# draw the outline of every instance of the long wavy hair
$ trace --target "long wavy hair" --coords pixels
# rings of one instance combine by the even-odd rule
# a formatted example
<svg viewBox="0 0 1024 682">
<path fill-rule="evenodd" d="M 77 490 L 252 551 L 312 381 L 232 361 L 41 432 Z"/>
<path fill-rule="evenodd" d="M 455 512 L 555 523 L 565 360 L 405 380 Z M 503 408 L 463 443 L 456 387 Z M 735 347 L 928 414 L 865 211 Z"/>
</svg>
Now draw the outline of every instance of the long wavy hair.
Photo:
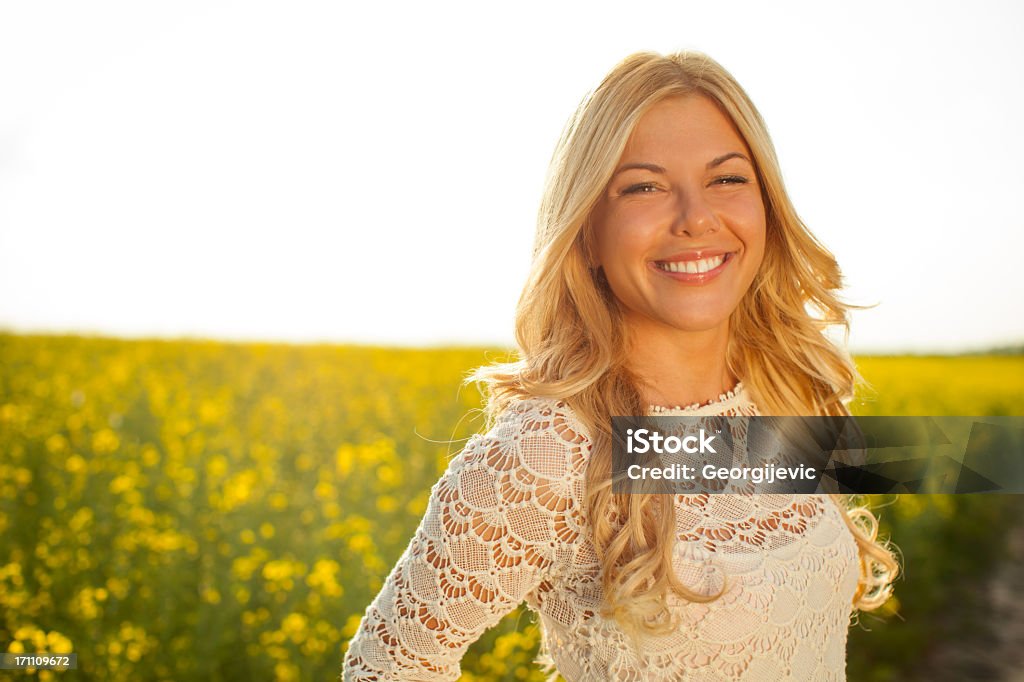
<svg viewBox="0 0 1024 682">
<path fill-rule="evenodd" d="M 849 306 L 837 297 L 842 278 L 835 258 L 800 221 L 785 190 L 774 148 L 763 120 L 744 90 L 722 66 L 701 52 L 683 51 L 665 55 L 643 51 L 624 58 L 582 102 L 565 126 L 550 163 L 540 208 L 531 269 L 516 310 L 515 330 L 519 360 L 478 367 L 465 381 L 480 382 L 487 397 L 485 412 L 490 423 L 515 400 L 538 395 L 565 400 L 589 430 L 591 449 L 586 478 L 586 511 L 601 564 L 606 616 L 615 618 L 636 642 L 638 633 L 664 634 L 679 626 L 664 602 L 669 590 L 689 601 L 706 602 L 718 598 L 697 593 L 680 582 L 673 569 L 672 554 L 676 533 L 672 494 L 613 494 L 611 490 L 611 415 L 645 414 L 638 378 L 627 367 L 627 339 L 621 309 L 601 272 L 588 267 L 592 244 L 591 213 L 610 179 L 637 121 L 651 106 L 670 96 L 702 95 L 716 102 L 733 122 L 752 153 L 766 211 L 765 256 L 752 284 L 729 319 L 728 369 L 743 382 L 762 415 L 846 415 L 860 377 L 848 352 L 825 336 L 825 329 L 837 325 L 849 333 Z M 860 573 L 853 606 L 860 610 L 874 610 L 887 600 L 900 567 L 887 542 L 878 539 L 878 520 L 849 496 L 832 495 L 858 545 Z"/>
</svg>

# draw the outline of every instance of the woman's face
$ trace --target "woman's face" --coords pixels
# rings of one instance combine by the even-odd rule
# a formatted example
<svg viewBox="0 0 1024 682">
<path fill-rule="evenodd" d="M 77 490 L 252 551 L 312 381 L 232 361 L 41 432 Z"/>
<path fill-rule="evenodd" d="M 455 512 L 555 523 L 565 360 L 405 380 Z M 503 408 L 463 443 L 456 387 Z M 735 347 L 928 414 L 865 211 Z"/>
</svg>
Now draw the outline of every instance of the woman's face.
<svg viewBox="0 0 1024 682">
<path fill-rule="evenodd" d="M 592 215 L 596 259 L 622 307 L 628 326 L 637 331 L 654 326 L 688 332 L 727 328 L 728 319 L 751 284 L 764 256 L 766 225 L 765 208 L 749 150 L 729 118 L 711 100 L 701 95 L 668 97 L 648 110 L 637 123 L 613 176 Z"/>
</svg>

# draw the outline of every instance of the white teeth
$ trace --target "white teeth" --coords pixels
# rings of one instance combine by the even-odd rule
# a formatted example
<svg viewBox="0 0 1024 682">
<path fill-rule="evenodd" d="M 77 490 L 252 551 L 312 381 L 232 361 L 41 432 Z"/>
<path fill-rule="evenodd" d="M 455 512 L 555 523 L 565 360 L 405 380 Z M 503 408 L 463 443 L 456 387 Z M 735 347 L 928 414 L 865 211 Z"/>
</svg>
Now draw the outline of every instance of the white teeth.
<svg viewBox="0 0 1024 682">
<path fill-rule="evenodd" d="M 686 273 L 694 274 L 707 272 L 720 266 L 725 261 L 725 254 L 694 261 L 664 262 L 658 263 L 658 267 L 669 272 Z"/>
</svg>

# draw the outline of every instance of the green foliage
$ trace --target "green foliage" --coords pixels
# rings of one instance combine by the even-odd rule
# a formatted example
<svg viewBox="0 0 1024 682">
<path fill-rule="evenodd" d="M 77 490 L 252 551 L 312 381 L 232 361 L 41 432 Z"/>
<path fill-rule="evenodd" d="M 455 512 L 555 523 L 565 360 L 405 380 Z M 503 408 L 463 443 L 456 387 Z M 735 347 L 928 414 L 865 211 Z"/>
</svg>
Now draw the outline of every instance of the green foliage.
<svg viewBox="0 0 1024 682">
<path fill-rule="evenodd" d="M 96 338 L 0 335 L 0 651 L 77 652 L 79 670 L 25 675 L 43 680 L 282 680 L 337 678 L 344 650 L 366 607 L 409 541 L 425 510 L 429 490 L 467 437 L 483 427 L 480 393 L 458 385 L 465 372 L 502 354 L 473 348 L 419 350 L 345 346 L 298 346 L 187 341 L 132 341 Z M 902 673 L 939 641 L 985 620 L 975 588 L 998 557 L 1013 510 L 996 496 L 883 499 L 883 527 L 903 551 L 908 577 L 897 585 L 897 602 L 851 631 L 851 680 L 912 679 Z M 1024 365 L 1019 357 L 864 358 L 861 369 L 878 391 L 857 406 L 861 414 L 1021 414 Z M 540 641 L 534 617 L 521 606 L 471 647 L 463 662 L 464 680 L 544 680 L 532 661 Z"/>
</svg>

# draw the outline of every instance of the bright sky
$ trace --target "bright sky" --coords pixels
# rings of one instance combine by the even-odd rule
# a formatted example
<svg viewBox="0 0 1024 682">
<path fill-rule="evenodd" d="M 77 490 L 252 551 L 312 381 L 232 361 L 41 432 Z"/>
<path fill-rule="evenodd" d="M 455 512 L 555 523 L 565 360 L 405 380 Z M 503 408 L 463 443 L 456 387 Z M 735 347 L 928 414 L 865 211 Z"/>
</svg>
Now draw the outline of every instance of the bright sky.
<svg viewBox="0 0 1024 682">
<path fill-rule="evenodd" d="M 1011 2 L 702 3 L 652 2 L 510 4 L 499 10 L 489 3 L 4 2 L 0 17 L 0 328 L 22 331 L 74 331 L 131 336 L 192 336 L 401 344 L 470 343 L 511 344 L 514 307 L 526 275 L 543 176 L 558 134 L 583 95 L 619 60 L 635 50 L 703 49 L 743 83 L 770 126 L 790 193 L 803 219 L 838 258 L 848 281 L 847 300 L 879 306 L 855 315 L 850 340 L 855 351 L 953 350 L 1024 341 L 1024 216 L 1021 212 L 1024 182 L 1024 5 Z"/>
</svg>

